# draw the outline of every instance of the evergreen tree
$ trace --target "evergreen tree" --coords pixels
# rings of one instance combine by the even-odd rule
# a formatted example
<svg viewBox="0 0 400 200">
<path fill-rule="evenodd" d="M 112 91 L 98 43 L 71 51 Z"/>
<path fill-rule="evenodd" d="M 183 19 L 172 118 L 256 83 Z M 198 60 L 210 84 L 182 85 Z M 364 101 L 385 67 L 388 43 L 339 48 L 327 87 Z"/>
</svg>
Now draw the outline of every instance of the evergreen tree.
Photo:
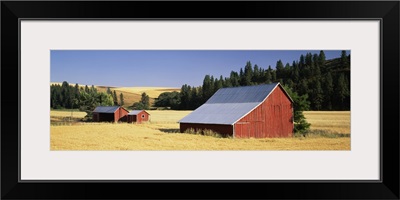
<svg viewBox="0 0 400 200">
<path fill-rule="evenodd" d="M 230 79 L 231 78 L 225 78 L 223 87 L 225 88 L 228 87 L 233 87 L 232 83 Z"/>
<path fill-rule="evenodd" d="M 334 90 L 333 80 L 332 76 L 330 72 L 328 72 L 326 76 L 324 87 L 324 91 L 325 103 L 325 108 L 328 110 L 332 110 L 332 97 Z"/>
<path fill-rule="evenodd" d="M 246 64 L 244 72 L 244 80 L 243 85 L 245 86 L 252 85 L 252 80 L 251 82 L 253 74 L 252 65 L 250 61 L 249 60 Z"/>
<path fill-rule="evenodd" d="M 85 85 L 85 92 L 87 93 L 91 92 L 90 91 L 87 85 Z"/>
<path fill-rule="evenodd" d="M 112 95 L 112 91 L 111 91 L 110 87 L 107 87 L 107 94 L 108 94 Z"/>
<path fill-rule="evenodd" d="M 292 75 L 294 82 L 298 82 L 300 80 L 300 76 L 298 62 L 297 64 L 294 60 L 292 65 L 293 67 L 293 75 Z"/>
<path fill-rule="evenodd" d="M 201 97 L 199 97 L 199 93 L 197 88 L 196 87 L 192 87 L 190 91 L 190 95 L 191 99 L 190 103 L 188 107 L 188 109 L 193 110 L 200 106 L 201 106 L 202 103 L 200 101 Z"/>
<path fill-rule="evenodd" d="M 239 80 L 240 82 L 239 77 L 239 76 L 237 72 L 231 71 L 230 75 L 230 79 L 229 77 L 232 86 L 235 87 L 239 86 L 240 85 Z"/>
<path fill-rule="evenodd" d="M 63 98 L 63 102 L 62 107 L 67 108 L 72 108 L 73 103 L 73 99 L 72 99 L 74 95 L 71 90 L 69 85 L 68 82 L 64 81 L 61 86 L 62 88 L 61 97 Z"/>
<path fill-rule="evenodd" d="M 210 89 L 209 93 L 209 97 L 208 98 L 212 96 L 214 94 L 215 90 L 215 82 L 216 80 L 212 74 L 211 76 Z"/>
<path fill-rule="evenodd" d="M 286 91 L 292 99 L 294 101 L 293 105 L 294 115 L 293 119 L 294 125 L 294 130 L 295 134 L 304 134 L 308 131 L 311 124 L 307 122 L 303 112 L 304 111 L 309 109 L 310 104 L 307 100 L 308 96 L 306 95 L 299 95 L 287 86 L 283 86 Z"/>
<path fill-rule="evenodd" d="M 305 57 L 305 65 L 307 66 L 311 66 L 312 64 L 312 54 L 311 53 L 307 53 Z"/>
<path fill-rule="evenodd" d="M 204 99 L 203 101 L 205 102 L 207 98 L 208 99 L 211 95 L 211 80 L 210 75 L 206 75 L 203 80 L 203 86 L 202 84 L 203 91 L 202 91 Z M 182 92 L 182 87 L 181 89 L 181 94 Z M 181 102 L 183 103 L 182 100 Z"/>
<path fill-rule="evenodd" d="M 302 69 L 305 65 L 305 59 L 304 55 L 302 55 L 300 56 L 299 67 Z"/>
<path fill-rule="evenodd" d="M 214 86 L 214 90 L 213 94 L 221 88 L 222 88 L 223 84 L 223 78 L 221 74 L 219 81 L 218 79 L 215 79 Z"/>
<path fill-rule="evenodd" d="M 141 99 L 139 103 L 143 104 L 144 108 L 143 106 L 143 109 L 149 109 L 150 105 L 150 99 L 148 95 L 144 92 L 141 94 Z"/>
<path fill-rule="evenodd" d="M 123 106 L 124 104 L 124 98 L 123 93 L 120 93 L 120 105 Z"/>
<path fill-rule="evenodd" d="M 74 89 L 73 105 L 73 108 L 78 108 L 79 106 L 79 101 L 80 91 L 79 86 L 76 82 Z"/>
<path fill-rule="evenodd" d="M 255 83 L 259 83 L 260 77 L 260 69 L 256 63 L 254 66 L 252 79 L 251 82 Z"/>
<path fill-rule="evenodd" d="M 312 96 L 313 108 L 316 110 L 320 110 L 322 108 L 323 98 L 323 92 L 320 81 L 318 79 L 315 81 L 315 85 L 314 87 Z"/>
<path fill-rule="evenodd" d="M 344 49 L 341 53 L 340 64 L 342 69 L 343 68 L 348 68 L 349 66 L 348 62 L 348 58 L 345 50 Z"/>
<path fill-rule="evenodd" d="M 276 77 L 279 79 L 284 77 L 283 75 L 284 71 L 284 67 L 282 61 L 280 60 L 278 60 L 276 64 Z"/>
<path fill-rule="evenodd" d="M 272 77 L 271 82 L 276 82 L 277 79 L 276 70 L 272 70 Z"/>
<path fill-rule="evenodd" d="M 319 64 L 320 67 L 324 67 L 325 66 L 326 58 L 324 51 L 321 50 L 319 56 L 318 60 Z"/>
<path fill-rule="evenodd" d="M 93 94 L 97 93 L 97 90 L 94 86 L 93 84 L 90 89 L 90 92 Z"/>
<path fill-rule="evenodd" d="M 298 90 L 300 95 L 308 94 L 309 90 L 308 87 L 308 83 L 306 79 L 302 79 L 300 82 L 300 84 L 298 88 L 299 88 Z"/>
<path fill-rule="evenodd" d="M 272 75 L 272 71 L 273 71 L 270 65 L 268 68 L 268 70 L 266 70 L 266 82 L 264 82 L 268 84 L 272 82 L 272 77 L 273 79 Z"/>
<path fill-rule="evenodd" d="M 349 88 L 346 82 L 345 77 L 343 73 L 342 72 L 339 76 L 339 77 L 337 80 L 336 89 L 336 93 L 335 95 L 339 104 L 338 109 L 341 110 L 345 110 L 346 108 L 346 106 L 345 99 L 349 97 L 350 95 L 350 94 Z"/>
<path fill-rule="evenodd" d="M 181 101 L 180 109 L 185 110 L 191 109 L 190 108 L 190 103 L 192 99 L 191 96 L 191 87 L 186 84 L 185 84 L 181 87 L 180 98 L 180 103 Z"/>
<path fill-rule="evenodd" d="M 113 101 L 115 106 L 118 105 L 118 99 L 115 89 L 113 92 Z"/>
</svg>

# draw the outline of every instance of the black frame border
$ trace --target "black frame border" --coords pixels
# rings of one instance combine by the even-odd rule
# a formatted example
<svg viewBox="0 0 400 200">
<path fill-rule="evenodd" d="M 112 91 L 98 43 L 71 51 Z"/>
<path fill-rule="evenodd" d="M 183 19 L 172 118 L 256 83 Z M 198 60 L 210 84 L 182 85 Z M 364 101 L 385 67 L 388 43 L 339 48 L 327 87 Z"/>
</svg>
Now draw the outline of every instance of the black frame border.
<svg viewBox="0 0 400 200">
<path fill-rule="evenodd" d="M 347 2 L 339 1 L 335 2 L 321 1 L 285 1 L 281 2 L 269 1 L 243 2 L 239 1 L 201 2 L 171 2 L 161 1 L 157 2 L 129 1 L 118 2 L 98 1 L 75 2 L 71 1 L 1 1 L 1 19 L 1 75 L 3 80 L 7 80 L 10 75 L 18 73 L 18 84 L 11 84 L 1 80 L 1 94 L 11 97 L 18 96 L 18 103 L 11 98 L 1 100 L 2 113 L 7 113 L 7 117 L 1 116 L 1 198 L 8 199 L 56 199 L 111 198 L 115 199 L 126 198 L 138 198 L 142 199 L 155 198 L 236 198 L 262 198 L 285 199 L 310 198 L 325 199 L 399 199 L 399 56 L 399 2 L 393 1 L 359 1 Z M 20 54 L 19 27 L 21 19 L 50 19 L 67 20 L 90 19 L 95 20 L 104 19 L 119 20 L 124 19 L 147 20 L 161 19 L 178 20 L 256 20 L 295 19 L 322 20 L 377 19 L 381 20 L 381 59 L 380 90 L 381 168 L 381 181 L 219 181 L 108 181 L 100 183 L 96 181 L 64 181 L 44 182 L 26 181 L 20 182 L 19 165 L 19 143 L 20 123 L 18 122 L 18 134 L 15 128 L 16 119 L 20 119 Z M 169 192 L 156 192 L 150 195 L 144 191 L 151 188 L 159 190 L 165 189 L 172 191 L 178 189 L 187 193 Z M 263 187 L 264 189 L 257 192 L 254 188 Z M 220 188 L 226 188 L 233 192 L 227 192 Z M 18 106 L 18 114 L 14 111 Z M 133 187 L 135 192 L 130 192 Z"/>
</svg>

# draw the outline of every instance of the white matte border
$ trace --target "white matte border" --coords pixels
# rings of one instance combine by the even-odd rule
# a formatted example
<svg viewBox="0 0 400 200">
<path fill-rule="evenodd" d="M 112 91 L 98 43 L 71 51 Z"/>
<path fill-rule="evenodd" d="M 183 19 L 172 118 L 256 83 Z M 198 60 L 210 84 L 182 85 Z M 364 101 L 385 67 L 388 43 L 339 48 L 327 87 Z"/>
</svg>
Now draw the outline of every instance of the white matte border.
<svg viewBox="0 0 400 200">
<path fill-rule="evenodd" d="M 327 21 L 318 20 L 314 21 L 201 21 L 59 21 L 53 20 L 43 21 L 21 20 L 21 180 L 192 180 L 233 180 L 376 180 L 380 180 L 379 145 L 379 83 L 380 24 L 379 20 Z M 289 50 L 351 50 L 351 151 L 50 151 L 50 87 L 50 51 L 59 49 L 91 49 L 95 50 L 126 49 L 194 49 Z"/>
</svg>

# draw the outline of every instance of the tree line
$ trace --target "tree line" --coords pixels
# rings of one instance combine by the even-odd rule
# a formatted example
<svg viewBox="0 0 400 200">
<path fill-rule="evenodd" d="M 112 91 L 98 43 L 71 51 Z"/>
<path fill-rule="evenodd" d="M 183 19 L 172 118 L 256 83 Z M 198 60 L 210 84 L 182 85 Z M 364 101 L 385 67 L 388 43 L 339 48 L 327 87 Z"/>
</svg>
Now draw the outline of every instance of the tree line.
<svg viewBox="0 0 400 200">
<path fill-rule="evenodd" d="M 239 72 L 235 71 L 231 71 L 229 77 L 223 77 L 222 75 L 218 78 L 211 75 L 205 75 L 202 85 L 197 87 L 184 84 L 181 88 L 180 92 L 167 92 L 163 93 L 155 100 L 155 107 L 170 107 L 171 109 L 190 110 L 195 109 L 207 101 L 218 89 L 226 87 L 234 87 L 273 83 L 274 82 L 279 82 L 300 96 L 304 96 L 309 105 L 307 109 L 314 110 L 350 110 L 350 55 L 346 55 L 346 51 L 342 51 L 340 57 L 330 60 L 326 60 L 325 52 L 320 50 L 319 54 L 308 53 L 300 56 L 299 60 L 284 64 L 281 60 L 278 60 L 274 69 L 270 66 L 266 68 L 259 67 L 257 64 L 253 65 L 249 60 L 243 68 L 240 68 Z"/>
<path fill-rule="evenodd" d="M 50 87 L 50 107 L 54 109 L 78 109 L 87 113 L 87 115 L 84 120 L 91 120 L 92 115 L 92 111 L 98 106 L 103 106 L 124 105 L 124 98 L 122 93 L 120 93 L 120 101 L 118 101 L 117 95 L 115 90 L 111 91 L 109 87 L 106 92 L 99 92 L 93 85 L 89 88 L 86 84 L 85 87 L 81 87 L 77 84 L 74 86 L 70 85 L 66 80 L 61 85 L 57 84 L 52 84 Z"/>
</svg>

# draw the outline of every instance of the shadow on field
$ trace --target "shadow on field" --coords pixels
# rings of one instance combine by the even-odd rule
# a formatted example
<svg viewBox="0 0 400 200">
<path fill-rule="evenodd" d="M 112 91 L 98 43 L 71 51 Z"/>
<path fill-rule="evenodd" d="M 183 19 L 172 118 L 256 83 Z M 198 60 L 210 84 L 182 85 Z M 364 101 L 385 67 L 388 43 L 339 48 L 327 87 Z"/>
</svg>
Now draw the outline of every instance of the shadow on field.
<svg viewBox="0 0 400 200">
<path fill-rule="evenodd" d="M 171 133 L 180 133 L 180 130 L 178 129 L 171 129 L 173 128 L 169 129 L 162 128 L 158 130 L 162 131 L 160 132 Z"/>
</svg>

